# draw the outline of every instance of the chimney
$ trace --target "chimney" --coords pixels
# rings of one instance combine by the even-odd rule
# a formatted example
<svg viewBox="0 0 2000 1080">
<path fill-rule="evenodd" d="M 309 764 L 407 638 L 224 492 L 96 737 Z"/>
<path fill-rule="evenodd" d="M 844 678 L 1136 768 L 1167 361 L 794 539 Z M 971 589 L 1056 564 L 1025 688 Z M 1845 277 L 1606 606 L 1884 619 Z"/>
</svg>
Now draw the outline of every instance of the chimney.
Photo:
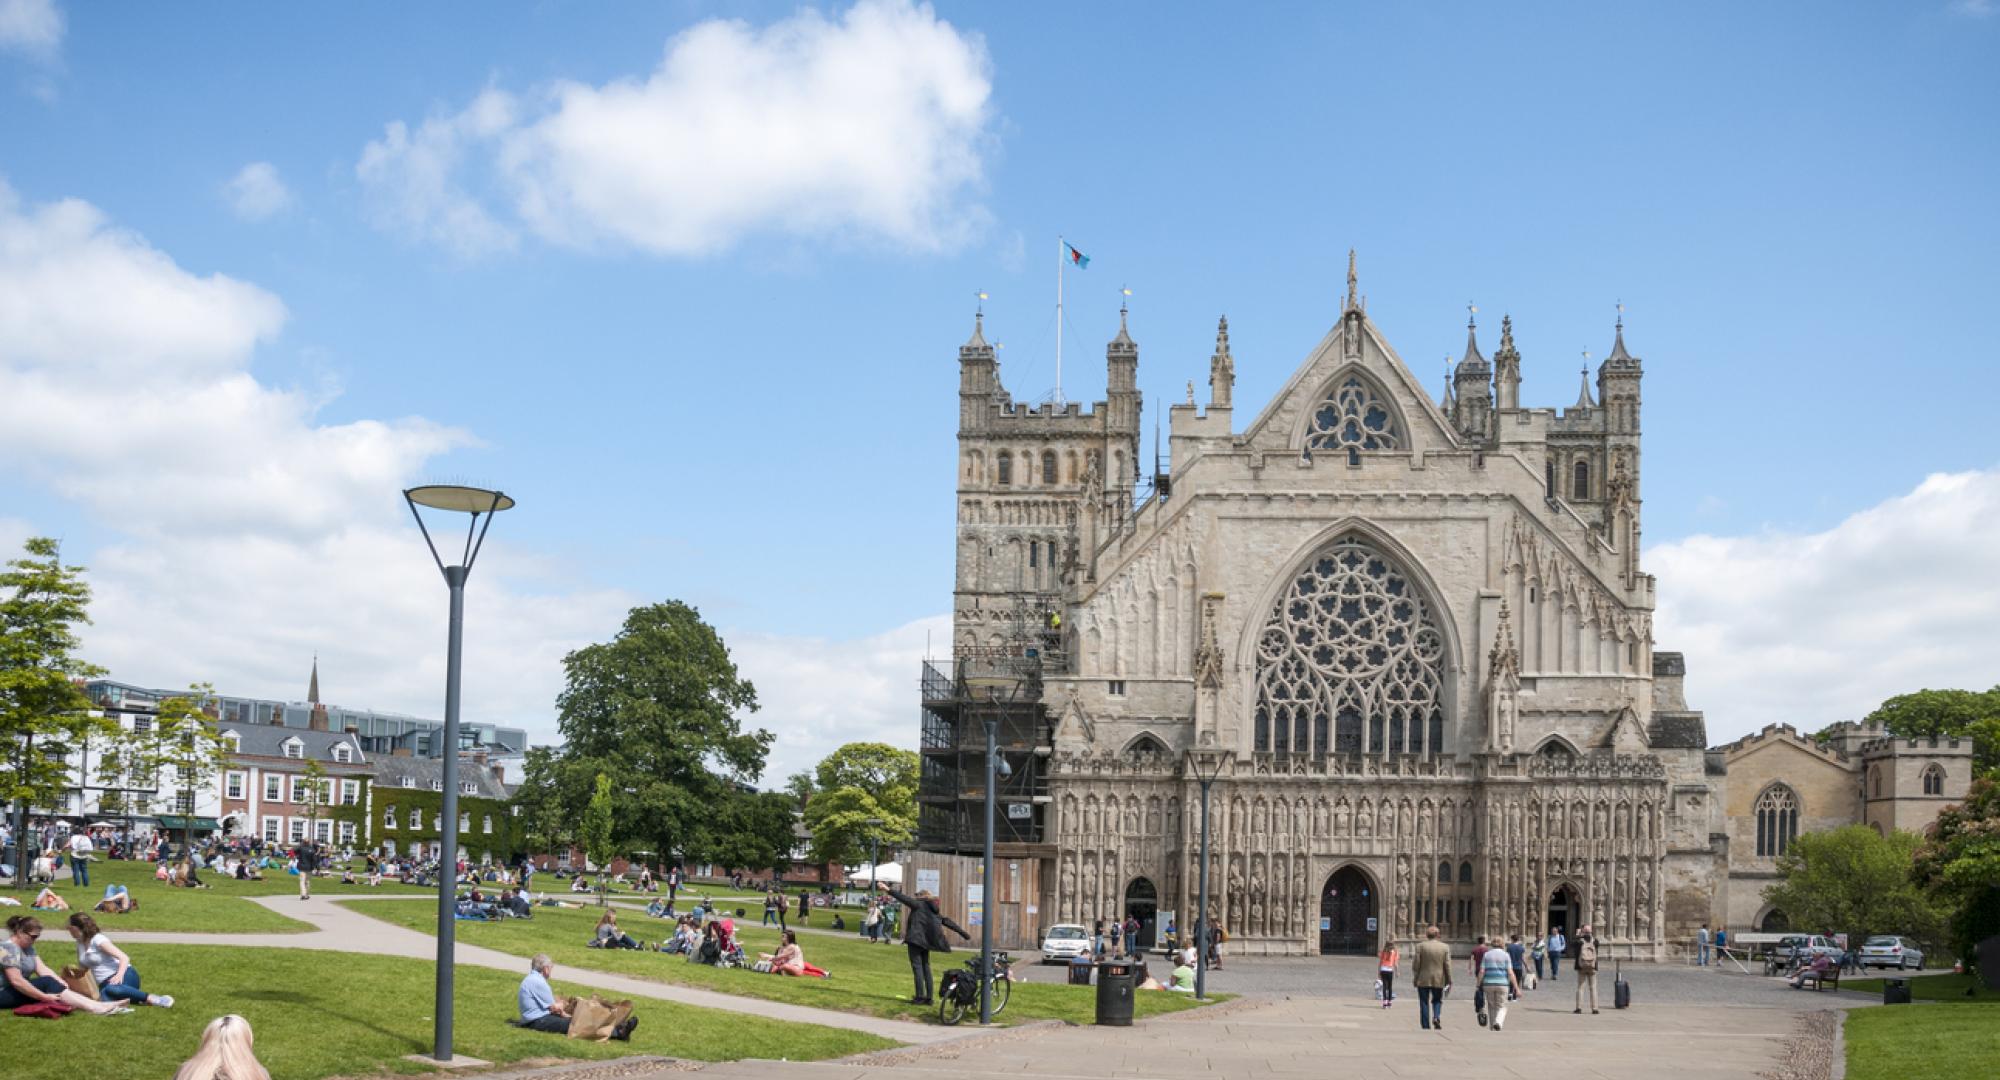
<svg viewBox="0 0 2000 1080">
<path fill-rule="evenodd" d="M 345 734 L 358 736 L 359 732 L 358 726 L 350 724 L 343 728 Z"/>
</svg>

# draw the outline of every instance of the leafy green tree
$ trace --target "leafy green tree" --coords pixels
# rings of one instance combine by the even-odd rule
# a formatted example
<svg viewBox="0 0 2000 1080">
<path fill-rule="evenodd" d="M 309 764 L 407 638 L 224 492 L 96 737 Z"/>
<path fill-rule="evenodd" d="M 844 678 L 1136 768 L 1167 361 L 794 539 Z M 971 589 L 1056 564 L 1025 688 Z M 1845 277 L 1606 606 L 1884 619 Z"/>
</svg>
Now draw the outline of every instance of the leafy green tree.
<svg viewBox="0 0 2000 1080">
<path fill-rule="evenodd" d="M 0 767 L 0 794 L 11 807 L 15 818 L 14 836 L 26 836 L 26 816 L 31 805 L 54 805 L 69 786 L 69 770 L 62 759 L 50 756 L 120 736 L 116 722 L 94 715 L 79 683 L 103 672 L 80 658 L 76 627 L 88 622 L 89 587 L 82 567 L 63 565 L 56 540 L 39 537 L 26 540 L 24 557 L 9 561 L 0 575 Z M 26 873 L 16 874 L 16 885 L 25 884 Z"/>
<path fill-rule="evenodd" d="M 810 833 L 813 860 L 854 865 L 869 857 L 871 839 L 890 849 L 914 837 L 917 816 L 916 795 L 920 760 L 915 752 L 876 742 L 859 742 L 842 745 L 820 762 L 815 771 L 815 790 L 804 811 L 804 822 Z"/>
<path fill-rule="evenodd" d="M 1853 825 L 1829 831 L 1803 834 L 1792 841 L 1775 866 L 1783 880 L 1763 890 L 1763 899 L 1788 915 L 1792 925 L 1806 931 L 1846 932 L 1855 947 L 1868 935 L 1886 933 L 1907 934 L 1927 943 L 1940 940 L 1944 922 L 1929 893 L 1912 879 L 1912 860 L 1921 838 L 1900 829 L 1884 837 L 1867 825 Z"/>
<path fill-rule="evenodd" d="M 580 827 L 587 856 L 596 867 L 599 877 L 599 904 L 604 904 L 605 882 L 610 862 L 618 850 L 614 847 L 612 780 L 601 772 L 595 779 L 594 792 L 585 808 Z"/>
<path fill-rule="evenodd" d="M 195 684 L 190 687 L 191 695 L 170 697 L 159 704 L 151 737 L 140 744 L 137 756 L 142 772 L 157 775 L 162 789 L 175 792 L 174 813 L 184 817 L 183 848 L 191 844 L 192 818 L 199 792 L 214 782 L 228 760 L 228 749 L 220 734 L 218 722 L 203 709 L 215 697 L 211 684 Z"/>
<path fill-rule="evenodd" d="M 1971 737 L 1974 751 L 1975 774 L 2000 777 L 2000 685 L 1983 692 L 1957 689 L 1937 690 L 1926 689 L 1890 698 L 1865 718 L 1865 722 L 1880 722 L 1888 733 L 1903 737 Z"/>
<path fill-rule="evenodd" d="M 1949 914 L 1949 942 L 1969 968 L 1976 963 L 1974 945 L 2000 932 L 2000 781 L 1983 777 L 1974 782 L 1963 804 L 1943 809 L 1915 858 L 1914 879 L 1929 888 Z"/>
<path fill-rule="evenodd" d="M 327 785 L 328 773 L 324 766 L 317 758 L 308 760 L 301 774 L 306 786 L 304 805 L 307 822 L 307 838 L 317 839 L 317 822 L 328 799 Z"/>
<path fill-rule="evenodd" d="M 738 792 L 724 804 L 709 854 L 709 859 L 723 866 L 752 870 L 781 867 L 789 863 L 795 840 L 794 826 L 797 816 L 794 798 L 786 792 Z"/>
<path fill-rule="evenodd" d="M 572 813 L 584 809 L 575 776 L 603 773 L 611 779 L 615 840 L 622 848 L 651 850 L 693 861 L 708 861 L 727 833 L 725 807 L 761 774 L 772 736 L 763 730 L 745 730 L 738 715 L 756 710 L 755 688 L 740 676 L 720 636 L 687 604 L 671 601 L 632 609 L 614 640 L 588 646 L 565 656 L 566 686 L 557 699 L 559 729 L 564 739 L 561 800 Z"/>
<path fill-rule="evenodd" d="M 518 820 L 528 853 L 549 853 L 566 848 L 574 841 L 576 816 L 569 811 L 570 802 L 565 796 L 566 765 L 557 749 L 549 747 L 531 747 L 526 751 L 523 767 L 523 780 L 513 796 L 513 805 L 518 808 Z"/>
</svg>

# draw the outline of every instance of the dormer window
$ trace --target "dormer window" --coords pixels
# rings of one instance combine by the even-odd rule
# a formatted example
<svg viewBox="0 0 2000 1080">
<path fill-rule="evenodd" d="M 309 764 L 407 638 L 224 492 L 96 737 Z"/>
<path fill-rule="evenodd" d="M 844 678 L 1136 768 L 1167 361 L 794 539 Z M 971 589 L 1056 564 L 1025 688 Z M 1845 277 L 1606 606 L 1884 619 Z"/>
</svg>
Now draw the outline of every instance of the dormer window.
<svg viewBox="0 0 2000 1080">
<path fill-rule="evenodd" d="M 470 795 L 474 795 L 478 791 L 475 782 L 462 782 L 460 788 L 461 794 Z"/>
<path fill-rule="evenodd" d="M 405 788 L 414 789 L 416 786 L 416 781 L 414 777 L 405 776 L 401 780 L 401 786 Z"/>
<path fill-rule="evenodd" d="M 352 749 L 348 744 L 342 743 L 333 746 L 333 760 L 338 763 L 351 763 L 353 759 Z"/>
<path fill-rule="evenodd" d="M 231 730 L 223 734 L 222 741 L 231 754 L 240 753 L 241 735 Z M 144 729 L 138 727 L 135 719 L 135 731 L 143 731 Z"/>
<path fill-rule="evenodd" d="M 294 737 L 285 741 L 282 745 L 283 756 L 290 759 L 303 759 L 303 743 Z"/>
<path fill-rule="evenodd" d="M 441 780 L 431 780 L 429 786 L 432 791 L 442 791 L 442 784 Z"/>
</svg>

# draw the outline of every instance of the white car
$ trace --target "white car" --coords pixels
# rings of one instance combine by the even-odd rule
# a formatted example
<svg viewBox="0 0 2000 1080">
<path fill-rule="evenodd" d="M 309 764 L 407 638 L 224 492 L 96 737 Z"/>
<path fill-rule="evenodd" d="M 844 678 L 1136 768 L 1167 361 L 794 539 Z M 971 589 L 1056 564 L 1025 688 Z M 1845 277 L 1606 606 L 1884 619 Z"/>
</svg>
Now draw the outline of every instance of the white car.
<svg viewBox="0 0 2000 1080">
<path fill-rule="evenodd" d="M 1923 969 L 1924 953 L 1910 939 L 1893 935 L 1880 935 L 1867 938 L 1860 948 L 1860 962 L 1863 967 L 1894 967 L 1904 969 Z"/>
<path fill-rule="evenodd" d="M 1041 955 L 1043 963 L 1070 962 L 1074 957 L 1090 952 L 1092 943 L 1089 932 L 1084 926 L 1076 924 L 1059 924 L 1048 928 L 1041 946 Z"/>
</svg>

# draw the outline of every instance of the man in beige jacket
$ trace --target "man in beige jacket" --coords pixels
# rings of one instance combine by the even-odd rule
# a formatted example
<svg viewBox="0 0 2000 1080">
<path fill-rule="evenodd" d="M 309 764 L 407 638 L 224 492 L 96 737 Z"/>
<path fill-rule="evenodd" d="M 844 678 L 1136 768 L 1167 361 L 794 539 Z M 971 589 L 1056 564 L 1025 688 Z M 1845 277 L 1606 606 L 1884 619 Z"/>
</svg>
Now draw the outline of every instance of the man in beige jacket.
<svg viewBox="0 0 2000 1080">
<path fill-rule="evenodd" d="M 1426 927 L 1426 940 L 1419 944 L 1415 950 L 1413 966 L 1413 982 L 1418 992 L 1420 1026 L 1424 1029 L 1442 1030 L 1441 1008 L 1444 994 L 1450 985 L 1450 968 L 1451 960 L 1448 946 L 1439 939 L 1439 928 L 1435 925 Z"/>
</svg>

